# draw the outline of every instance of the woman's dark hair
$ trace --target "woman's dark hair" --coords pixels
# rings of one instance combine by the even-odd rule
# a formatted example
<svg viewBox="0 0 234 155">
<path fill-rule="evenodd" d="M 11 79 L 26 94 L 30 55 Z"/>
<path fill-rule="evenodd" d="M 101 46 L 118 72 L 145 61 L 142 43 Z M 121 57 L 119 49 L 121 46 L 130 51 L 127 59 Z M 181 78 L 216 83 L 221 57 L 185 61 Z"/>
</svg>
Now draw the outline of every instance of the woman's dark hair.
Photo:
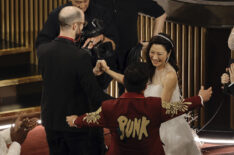
<svg viewBox="0 0 234 155">
<path fill-rule="evenodd" d="M 178 67 L 176 61 L 175 50 L 175 46 L 173 41 L 168 35 L 163 33 L 159 33 L 158 35 L 154 36 L 150 39 L 149 43 L 146 49 L 146 63 L 148 64 L 150 71 L 150 81 L 152 81 L 152 78 L 155 72 L 156 67 L 154 66 L 153 65 L 150 58 L 149 53 L 152 46 L 152 45 L 157 44 L 161 45 L 166 49 L 167 53 L 171 53 L 168 61 L 172 66 L 175 70 L 176 72 L 178 71 Z"/>
<path fill-rule="evenodd" d="M 140 62 L 135 62 L 131 64 L 130 64 L 126 69 L 124 73 L 124 85 L 128 92 L 134 92 L 141 93 L 146 87 L 149 77 L 149 70 L 146 63 Z"/>
</svg>

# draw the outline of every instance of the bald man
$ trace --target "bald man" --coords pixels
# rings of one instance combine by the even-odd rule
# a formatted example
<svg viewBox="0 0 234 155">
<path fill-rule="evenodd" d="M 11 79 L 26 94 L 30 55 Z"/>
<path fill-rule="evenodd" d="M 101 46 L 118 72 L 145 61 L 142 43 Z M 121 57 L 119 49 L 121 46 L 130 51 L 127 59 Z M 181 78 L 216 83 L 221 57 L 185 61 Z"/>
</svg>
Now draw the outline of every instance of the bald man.
<svg viewBox="0 0 234 155">
<path fill-rule="evenodd" d="M 75 113 L 80 115 L 97 109 L 101 104 L 101 102 L 111 98 L 106 94 L 105 94 L 99 86 L 94 76 L 89 54 L 85 51 L 76 47 L 74 43 L 75 37 L 81 33 L 85 21 L 84 18 L 84 14 L 82 10 L 73 6 L 67 6 L 62 9 L 59 14 L 60 32 L 58 37 L 54 40 L 48 43 L 42 44 L 38 49 L 39 70 L 41 71 L 43 80 L 43 88 L 41 104 L 41 111 L 42 123 L 45 128 L 50 151 L 50 154 L 55 155 L 80 155 L 97 155 L 102 154 L 104 147 L 103 136 L 101 130 L 97 129 L 92 130 L 88 129 L 73 129 L 69 128 L 64 117 Z"/>
</svg>

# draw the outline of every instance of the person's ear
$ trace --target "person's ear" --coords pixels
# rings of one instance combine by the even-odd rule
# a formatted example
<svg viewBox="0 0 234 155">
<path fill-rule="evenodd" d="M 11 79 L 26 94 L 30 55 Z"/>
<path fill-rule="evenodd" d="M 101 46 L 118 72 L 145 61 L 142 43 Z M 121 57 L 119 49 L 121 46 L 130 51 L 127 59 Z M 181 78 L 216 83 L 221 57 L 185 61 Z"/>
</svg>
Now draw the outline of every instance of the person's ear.
<svg viewBox="0 0 234 155">
<path fill-rule="evenodd" d="M 79 25 L 77 23 L 73 23 L 72 26 L 72 30 L 75 31 L 78 27 L 79 29 Z"/>
</svg>

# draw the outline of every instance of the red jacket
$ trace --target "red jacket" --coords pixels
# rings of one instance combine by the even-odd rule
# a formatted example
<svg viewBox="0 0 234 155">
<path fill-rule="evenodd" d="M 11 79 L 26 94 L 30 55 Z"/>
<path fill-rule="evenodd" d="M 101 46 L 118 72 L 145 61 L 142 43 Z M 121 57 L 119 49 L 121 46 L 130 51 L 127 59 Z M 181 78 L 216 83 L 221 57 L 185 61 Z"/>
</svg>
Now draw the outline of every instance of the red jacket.
<svg viewBox="0 0 234 155">
<path fill-rule="evenodd" d="M 117 99 L 104 101 L 101 108 L 100 108 L 95 112 L 86 114 L 79 117 L 75 120 L 75 124 L 79 127 L 102 127 L 109 128 L 111 132 L 111 143 L 109 151 L 106 153 L 109 155 L 132 155 L 130 154 L 139 155 L 164 155 L 164 151 L 162 145 L 159 134 L 159 130 L 161 123 L 173 118 L 197 107 L 201 106 L 201 98 L 198 96 L 189 98 L 177 103 L 162 103 L 160 98 L 153 97 L 149 97 L 145 98 L 142 94 L 132 93 L 124 93 L 121 97 Z"/>
</svg>

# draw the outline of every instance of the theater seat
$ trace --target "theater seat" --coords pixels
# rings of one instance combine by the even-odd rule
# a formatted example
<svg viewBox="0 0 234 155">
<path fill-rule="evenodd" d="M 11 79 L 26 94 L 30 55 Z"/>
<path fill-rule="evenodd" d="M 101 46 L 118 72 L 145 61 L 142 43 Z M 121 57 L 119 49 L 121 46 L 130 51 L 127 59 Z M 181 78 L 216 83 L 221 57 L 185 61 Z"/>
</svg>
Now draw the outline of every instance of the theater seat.
<svg viewBox="0 0 234 155">
<path fill-rule="evenodd" d="M 29 132 L 26 139 L 22 145 L 21 150 L 21 155 L 49 155 L 49 151 L 48 144 L 47 144 L 45 131 L 43 126 L 39 125 Z"/>
<path fill-rule="evenodd" d="M 26 139 L 22 145 L 21 150 L 21 155 L 49 155 L 49 150 L 48 145 L 46 139 L 46 134 L 43 126 L 41 125 L 39 125 L 29 132 Z M 111 138 L 109 129 L 104 128 L 104 134 L 105 144 L 109 147 L 111 142 Z"/>
</svg>

